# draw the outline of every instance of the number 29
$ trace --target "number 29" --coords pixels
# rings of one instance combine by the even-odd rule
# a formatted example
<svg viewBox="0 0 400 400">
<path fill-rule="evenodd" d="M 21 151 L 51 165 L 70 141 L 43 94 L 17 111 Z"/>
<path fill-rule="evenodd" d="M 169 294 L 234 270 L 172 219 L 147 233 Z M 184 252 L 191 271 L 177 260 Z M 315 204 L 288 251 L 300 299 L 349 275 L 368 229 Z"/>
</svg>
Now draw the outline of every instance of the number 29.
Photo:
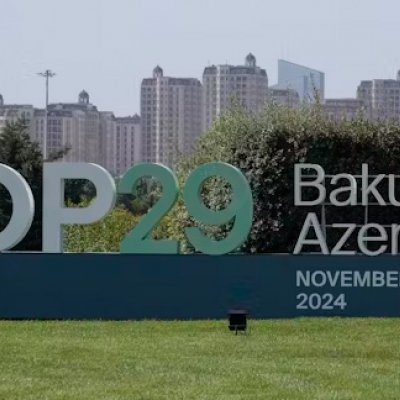
<svg viewBox="0 0 400 400">
<path fill-rule="evenodd" d="M 233 222 L 232 228 L 225 238 L 221 240 L 210 239 L 199 227 L 191 227 L 185 228 L 185 233 L 188 240 L 197 251 L 211 255 L 223 255 L 235 250 L 246 240 L 251 229 L 253 216 L 253 202 L 252 195 L 248 181 L 239 169 L 229 164 L 221 162 L 215 162 L 202 165 L 192 172 L 188 178 L 183 191 L 183 199 L 188 213 L 199 223 L 216 226 Z M 160 221 L 171 209 L 177 201 L 179 193 L 178 179 L 172 170 L 160 164 L 139 164 L 127 171 L 118 185 L 118 194 L 131 194 L 138 180 L 149 175 L 159 180 L 162 187 L 162 196 L 149 212 L 143 217 L 139 223 L 125 238 L 121 244 L 121 253 L 147 254 L 151 253 L 166 254 L 177 254 L 179 250 L 179 242 L 175 240 L 155 240 L 151 238 L 151 232 L 158 225 Z M 220 177 L 229 183 L 232 189 L 231 201 L 225 209 L 219 210 L 212 210 L 205 205 L 201 196 L 202 189 L 205 181 L 213 177 Z"/>
</svg>

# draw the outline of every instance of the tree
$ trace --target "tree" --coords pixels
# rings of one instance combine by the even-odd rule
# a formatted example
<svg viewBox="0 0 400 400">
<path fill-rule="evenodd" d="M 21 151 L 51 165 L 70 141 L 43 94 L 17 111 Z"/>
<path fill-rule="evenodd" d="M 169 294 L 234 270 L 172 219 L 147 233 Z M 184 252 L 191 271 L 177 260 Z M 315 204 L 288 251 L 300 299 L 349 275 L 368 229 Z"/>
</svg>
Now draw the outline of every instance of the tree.
<svg viewBox="0 0 400 400">
<path fill-rule="evenodd" d="M 157 180 L 153 179 L 149 177 L 144 177 L 139 179 L 135 186 L 131 194 L 119 194 L 117 198 L 117 203 L 115 204 L 119 207 L 124 208 L 136 215 L 141 215 L 146 214 L 149 209 L 157 202 L 160 197 L 161 193 L 160 186 Z"/>
<path fill-rule="evenodd" d="M 77 205 L 81 202 L 87 200 L 92 200 L 96 195 L 96 191 L 95 187 L 92 182 L 84 179 L 68 179 L 65 183 L 65 202 L 70 202 L 73 204 Z"/>
</svg>

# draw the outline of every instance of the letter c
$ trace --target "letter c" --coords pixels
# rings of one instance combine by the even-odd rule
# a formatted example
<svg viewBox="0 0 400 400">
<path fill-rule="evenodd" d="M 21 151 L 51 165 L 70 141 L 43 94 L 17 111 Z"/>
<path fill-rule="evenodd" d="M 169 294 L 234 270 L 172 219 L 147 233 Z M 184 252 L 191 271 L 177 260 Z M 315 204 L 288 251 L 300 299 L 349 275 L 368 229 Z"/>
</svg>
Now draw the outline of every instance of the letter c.
<svg viewBox="0 0 400 400">
<path fill-rule="evenodd" d="M 6 228 L 0 232 L 0 251 L 7 250 L 14 247 L 24 238 L 31 227 L 34 215 L 35 204 L 31 189 L 26 181 L 18 172 L 6 165 L 0 163 L 0 183 L 6 187 L 10 194 L 12 199 L 13 210 L 11 218 Z"/>
</svg>

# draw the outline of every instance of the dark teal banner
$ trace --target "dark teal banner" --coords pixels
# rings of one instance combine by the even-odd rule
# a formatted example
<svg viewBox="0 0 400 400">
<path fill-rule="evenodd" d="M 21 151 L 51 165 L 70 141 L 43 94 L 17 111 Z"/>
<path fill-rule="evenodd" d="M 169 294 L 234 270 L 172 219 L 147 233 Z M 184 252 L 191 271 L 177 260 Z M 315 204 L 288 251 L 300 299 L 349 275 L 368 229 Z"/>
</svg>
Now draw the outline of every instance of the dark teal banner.
<svg viewBox="0 0 400 400">
<path fill-rule="evenodd" d="M 283 318 L 303 316 L 363 316 L 400 317 L 400 257 L 387 255 L 378 257 L 356 256 L 231 255 L 227 256 L 180 255 L 68 254 L 26 254 L 4 253 L 0 255 L 0 319 L 204 319 L 225 318 L 229 308 L 245 308 L 253 318 Z"/>
</svg>

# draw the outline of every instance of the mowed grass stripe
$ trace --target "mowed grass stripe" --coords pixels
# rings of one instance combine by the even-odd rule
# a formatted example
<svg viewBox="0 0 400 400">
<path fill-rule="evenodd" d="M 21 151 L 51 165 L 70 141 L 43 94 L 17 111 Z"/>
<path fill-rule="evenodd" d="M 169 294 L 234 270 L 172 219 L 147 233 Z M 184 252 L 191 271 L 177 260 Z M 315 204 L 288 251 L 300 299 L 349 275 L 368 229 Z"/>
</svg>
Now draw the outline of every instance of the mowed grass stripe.
<svg viewBox="0 0 400 400">
<path fill-rule="evenodd" d="M 400 349 L 399 342 L 400 320 L 394 319 L 296 319 L 277 321 L 250 321 L 250 334 L 236 336 L 227 330 L 227 321 L 171 322 L 145 321 L 137 322 L 0 322 L 0 399 L 91 399 L 233 399 L 400 399 Z"/>
</svg>

